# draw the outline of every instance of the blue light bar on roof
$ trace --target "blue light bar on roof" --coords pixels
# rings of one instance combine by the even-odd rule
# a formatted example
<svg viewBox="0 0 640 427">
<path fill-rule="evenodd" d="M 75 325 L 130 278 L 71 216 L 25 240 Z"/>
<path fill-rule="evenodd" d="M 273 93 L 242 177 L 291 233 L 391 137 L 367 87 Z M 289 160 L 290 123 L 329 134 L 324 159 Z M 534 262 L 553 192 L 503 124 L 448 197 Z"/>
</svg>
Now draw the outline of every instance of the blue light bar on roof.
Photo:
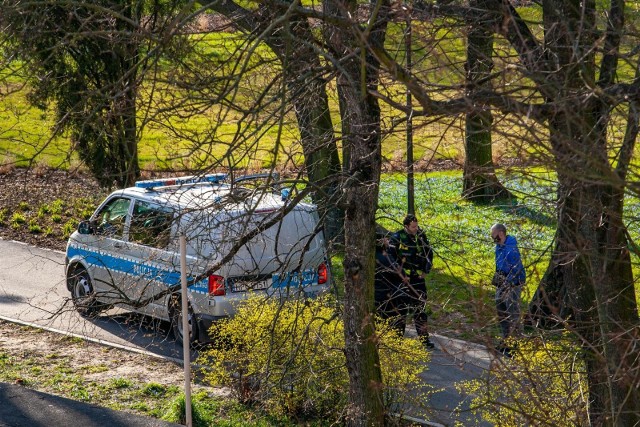
<svg viewBox="0 0 640 427">
<path fill-rule="evenodd" d="M 135 182 L 135 187 L 146 189 L 170 186 L 175 186 L 199 183 L 210 183 L 214 184 L 219 183 L 225 179 L 227 175 L 222 173 L 212 174 L 198 176 L 190 176 L 170 178 L 159 179 L 139 181 Z"/>
</svg>

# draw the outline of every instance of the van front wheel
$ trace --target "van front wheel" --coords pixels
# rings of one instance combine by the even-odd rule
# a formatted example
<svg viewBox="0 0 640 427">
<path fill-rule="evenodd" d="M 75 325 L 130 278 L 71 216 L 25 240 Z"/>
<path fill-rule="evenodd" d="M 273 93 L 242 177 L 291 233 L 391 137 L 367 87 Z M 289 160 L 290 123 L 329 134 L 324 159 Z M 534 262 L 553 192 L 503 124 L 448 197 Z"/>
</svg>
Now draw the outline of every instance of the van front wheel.
<svg viewBox="0 0 640 427">
<path fill-rule="evenodd" d="M 182 344 L 185 336 L 182 320 L 182 304 L 180 298 L 172 298 L 171 305 L 170 314 L 172 331 L 175 339 L 178 344 Z M 188 306 L 188 336 L 189 344 L 192 345 L 197 341 L 198 333 L 198 326 L 190 303 Z"/>
<path fill-rule="evenodd" d="M 73 269 L 68 278 L 70 285 L 70 289 L 72 300 L 76 309 L 82 317 L 94 317 L 102 310 L 96 298 L 95 292 L 88 273 L 83 267 L 78 267 Z"/>
</svg>

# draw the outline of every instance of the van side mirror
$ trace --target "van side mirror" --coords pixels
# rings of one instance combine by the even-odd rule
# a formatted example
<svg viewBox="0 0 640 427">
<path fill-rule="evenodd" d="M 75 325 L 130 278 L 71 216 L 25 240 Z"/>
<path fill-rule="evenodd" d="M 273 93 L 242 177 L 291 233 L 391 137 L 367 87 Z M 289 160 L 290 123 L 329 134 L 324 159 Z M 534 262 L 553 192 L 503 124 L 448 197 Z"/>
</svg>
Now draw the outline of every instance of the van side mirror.
<svg viewBox="0 0 640 427">
<path fill-rule="evenodd" d="M 93 221 L 87 220 L 85 221 L 81 221 L 78 226 L 78 232 L 81 234 L 94 234 L 96 229 L 95 224 Z"/>
</svg>

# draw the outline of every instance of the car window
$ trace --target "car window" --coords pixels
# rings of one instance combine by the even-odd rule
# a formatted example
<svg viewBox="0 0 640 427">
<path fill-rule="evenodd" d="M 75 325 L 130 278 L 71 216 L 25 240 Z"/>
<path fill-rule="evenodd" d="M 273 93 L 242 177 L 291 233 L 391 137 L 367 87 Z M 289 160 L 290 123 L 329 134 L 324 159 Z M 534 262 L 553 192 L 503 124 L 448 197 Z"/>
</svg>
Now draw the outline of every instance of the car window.
<svg viewBox="0 0 640 427">
<path fill-rule="evenodd" d="M 170 233 L 173 216 L 171 210 L 153 204 L 148 202 L 137 200 L 135 203 L 129 231 L 130 241 L 145 245 L 163 249 L 168 246 L 170 238 Z"/>
<path fill-rule="evenodd" d="M 101 209 L 96 217 L 98 224 L 97 230 L 98 234 L 109 236 L 109 237 L 122 239 L 123 235 L 127 216 L 131 202 L 131 200 L 127 198 L 115 198 L 111 200 Z"/>
</svg>

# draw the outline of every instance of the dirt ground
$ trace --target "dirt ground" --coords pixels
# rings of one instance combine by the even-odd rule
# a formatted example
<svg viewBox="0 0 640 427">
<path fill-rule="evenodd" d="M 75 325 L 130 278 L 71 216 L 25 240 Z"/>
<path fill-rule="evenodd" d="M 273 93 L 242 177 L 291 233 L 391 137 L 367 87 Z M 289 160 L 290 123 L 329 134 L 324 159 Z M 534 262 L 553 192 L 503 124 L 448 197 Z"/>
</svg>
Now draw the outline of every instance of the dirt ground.
<svg viewBox="0 0 640 427">
<path fill-rule="evenodd" d="M 105 382 L 113 378 L 127 378 L 145 383 L 152 382 L 169 386 L 174 385 L 182 387 L 184 383 L 183 368 L 175 363 L 146 355 L 109 347 L 76 339 L 59 334 L 16 325 L 8 322 L 0 321 L 0 351 L 6 355 L 14 358 L 16 364 L 27 357 L 37 360 L 41 360 L 46 364 L 53 364 L 52 360 L 64 360 L 67 365 L 80 367 L 89 365 L 103 367 L 99 369 L 92 369 L 86 370 L 85 377 L 86 381 Z M 20 383 L 27 379 L 18 377 L 13 382 Z"/>
<path fill-rule="evenodd" d="M 85 173 L 72 173 L 60 170 L 44 169 L 30 169 L 10 168 L 4 170 L 0 169 L 0 238 L 19 241 L 44 248 L 64 250 L 67 241 L 62 228 L 68 223 L 73 224 L 78 221 L 76 207 L 80 204 L 87 207 L 96 205 L 110 192 L 99 187 L 96 181 Z M 30 222 L 37 219 L 42 229 L 38 232 L 29 227 Z M 12 220 L 16 214 L 21 215 L 26 222 L 15 225 Z M 59 205 L 59 212 L 52 212 L 56 205 Z M 47 226 L 51 227 L 50 234 L 45 230 Z"/>
</svg>

